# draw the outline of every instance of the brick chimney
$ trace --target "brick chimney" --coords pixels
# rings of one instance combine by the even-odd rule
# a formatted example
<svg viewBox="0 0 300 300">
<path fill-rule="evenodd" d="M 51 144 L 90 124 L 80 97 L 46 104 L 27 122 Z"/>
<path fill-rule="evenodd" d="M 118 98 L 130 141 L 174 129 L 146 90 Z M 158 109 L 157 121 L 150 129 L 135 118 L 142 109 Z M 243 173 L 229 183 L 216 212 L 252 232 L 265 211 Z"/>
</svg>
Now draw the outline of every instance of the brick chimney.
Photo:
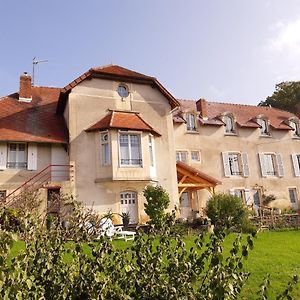
<svg viewBox="0 0 300 300">
<path fill-rule="evenodd" d="M 31 92 L 32 85 L 32 81 L 31 76 L 26 73 L 28 72 L 23 72 L 25 73 L 20 76 L 20 86 L 19 97 L 19 101 L 26 102 L 31 102 L 32 98 L 32 90 Z"/>
<path fill-rule="evenodd" d="M 205 99 L 199 99 L 196 103 L 197 111 L 201 112 L 200 113 L 200 116 L 205 120 L 209 119 L 208 118 L 207 109 L 207 104 Z"/>
</svg>

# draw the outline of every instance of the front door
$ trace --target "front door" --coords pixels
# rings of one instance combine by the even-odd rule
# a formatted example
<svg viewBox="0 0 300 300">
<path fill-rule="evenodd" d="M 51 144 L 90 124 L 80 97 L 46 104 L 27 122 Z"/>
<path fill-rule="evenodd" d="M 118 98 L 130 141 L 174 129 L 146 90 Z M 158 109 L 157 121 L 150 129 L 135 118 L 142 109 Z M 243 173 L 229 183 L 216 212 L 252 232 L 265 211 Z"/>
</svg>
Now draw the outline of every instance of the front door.
<svg viewBox="0 0 300 300">
<path fill-rule="evenodd" d="M 180 208 L 181 218 L 186 219 L 191 216 L 191 209 L 190 204 L 189 193 L 187 192 L 183 192 L 180 198 Z"/>
<path fill-rule="evenodd" d="M 126 192 L 122 192 L 120 195 L 121 205 L 121 213 L 129 213 L 130 219 L 129 223 L 132 224 L 137 224 L 138 222 L 138 212 L 137 193 L 135 192 L 130 191 Z"/>
</svg>

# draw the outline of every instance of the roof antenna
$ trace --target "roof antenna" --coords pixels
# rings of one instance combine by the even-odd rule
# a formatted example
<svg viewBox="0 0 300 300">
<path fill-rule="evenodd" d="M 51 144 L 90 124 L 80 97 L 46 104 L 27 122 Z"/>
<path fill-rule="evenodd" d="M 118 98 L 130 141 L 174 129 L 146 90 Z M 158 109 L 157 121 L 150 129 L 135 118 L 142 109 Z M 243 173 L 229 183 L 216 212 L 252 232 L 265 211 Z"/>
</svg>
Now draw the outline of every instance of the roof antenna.
<svg viewBox="0 0 300 300">
<path fill-rule="evenodd" d="M 35 66 L 40 63 L 47 62 L 49 61 L 47 60 L 36 60 L 36 57 L 34 57 L 32 61 L 32 85 L 34 85 L 34 80 L 35 70 Z"/>
</svg>

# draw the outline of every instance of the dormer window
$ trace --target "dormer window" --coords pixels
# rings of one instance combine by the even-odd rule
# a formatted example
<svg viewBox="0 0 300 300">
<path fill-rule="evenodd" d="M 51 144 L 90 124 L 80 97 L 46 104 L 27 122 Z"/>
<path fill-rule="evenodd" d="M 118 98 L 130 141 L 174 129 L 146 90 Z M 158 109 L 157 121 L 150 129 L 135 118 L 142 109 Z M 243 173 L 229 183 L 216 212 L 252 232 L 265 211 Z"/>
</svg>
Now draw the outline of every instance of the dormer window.
<svg viewBox="0 0 300 300">
<path fill-rule="evenodd" d="M 262 118 L 258 118 L 257 121 L 257 122 L 260 126 L 260 134 L 263 136 L 269 136 L 270 134 L 268 125 L 268 121 L 267 120 Z"/>
<path fill-rule="evenodd" d="M 294 121 L 290 121 L 289 126 L 290 124 L 290 128 L 291 126 L 293 131 L 293 136 L 296 137 L 300 137 L 299 123 L 293 120 Z"/>
<path fill-rule="evenodd" d="M 223 118 L 223 121 L 225 125 L 225 133 L 230 134 L 235 134 L 236 132 L 235 127 L 235 123 L 233 117 L 229 115 L 225 115 Z"/>
<path fill-rule="evenodd" d="M 197 131 L 196 124 L 196 118 L 194 114 L 187 114 L 186 117 L 187 131 L 192 132 L 193 132 Z"/>
</svg>

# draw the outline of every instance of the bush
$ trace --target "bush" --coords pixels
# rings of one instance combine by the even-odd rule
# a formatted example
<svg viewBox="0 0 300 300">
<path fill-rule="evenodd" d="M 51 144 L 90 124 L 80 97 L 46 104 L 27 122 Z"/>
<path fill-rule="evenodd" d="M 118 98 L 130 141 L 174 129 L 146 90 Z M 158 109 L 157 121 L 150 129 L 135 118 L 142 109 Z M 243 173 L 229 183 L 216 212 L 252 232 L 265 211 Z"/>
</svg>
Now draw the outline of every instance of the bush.
<svg viewBox="0 0 300 300">
<path fill-rule="evenodd" d="M 166 219 L 165 209 L 167 209 L 169 205 L 170 202 L 168 193 L 160 186 L 147 186 L 144 191 L 144 195 L 147 201 L 145 204 L 145 213 L 149 216 L 150 220 L 148 223 L 153 226 L 156 230 L 158 230 L 162 229 L 165 223 Z"/>
<path fill-rule="evenodd" d="M 206 212 L 207 216 L 211 219 L 212 224 L 214 224 L 218 229 L 218 227 L 230 229 L 233 228 L 240 230 L 248 223 L 248 213 L 247 209 L 244 205 L 239 197 L 227 194 L 215 194 L 210 199 L 207 204 Z"/>
</svg>

